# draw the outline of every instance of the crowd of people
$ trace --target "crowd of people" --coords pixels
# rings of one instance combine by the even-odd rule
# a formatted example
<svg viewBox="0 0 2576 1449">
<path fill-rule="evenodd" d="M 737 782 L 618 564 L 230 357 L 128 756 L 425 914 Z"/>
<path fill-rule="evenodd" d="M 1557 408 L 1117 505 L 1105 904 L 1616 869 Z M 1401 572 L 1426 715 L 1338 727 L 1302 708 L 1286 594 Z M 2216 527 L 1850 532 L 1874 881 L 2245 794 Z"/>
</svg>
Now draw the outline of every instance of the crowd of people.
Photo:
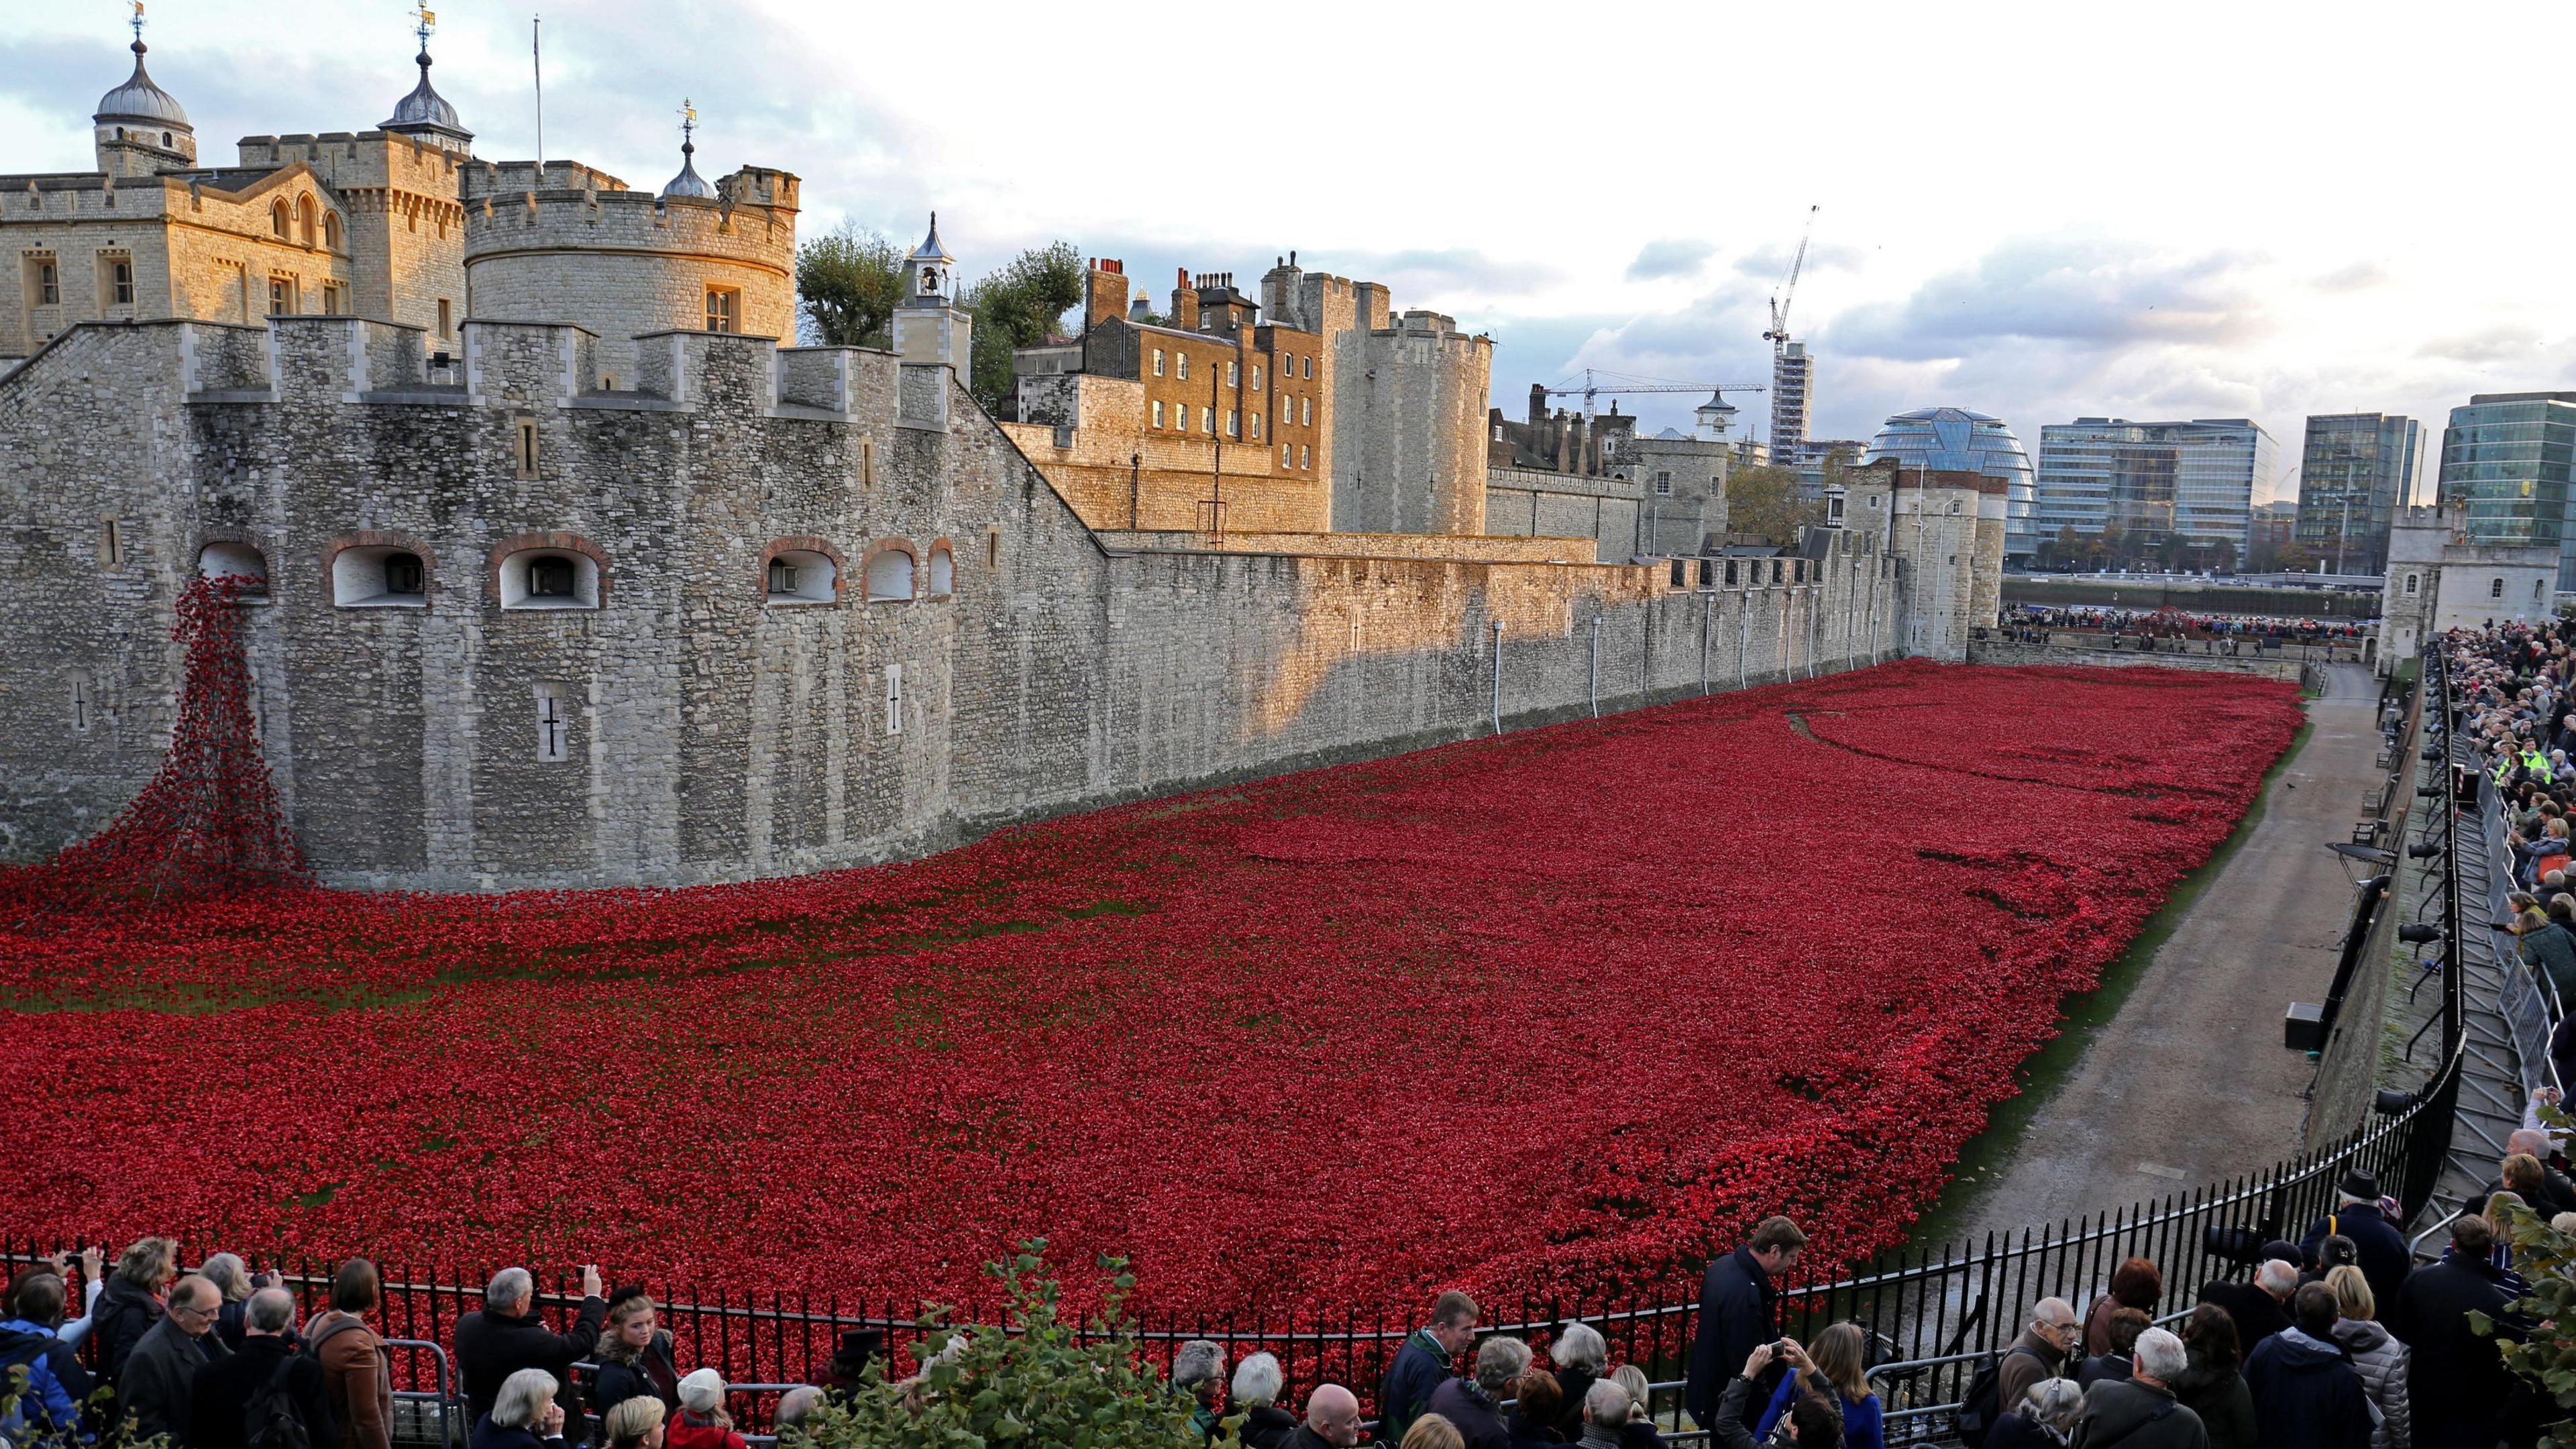
<svg viewBox="0 0 2576 1449">
<path fill-rule="evenodd" d="M 1984 1449 L 2466 1449 L 2529 1444 L 2555 1410 L 2508 1369 L 2481 1315 L 2509 1338 L 2532 1327 L 2512 1306 L 2527 1293 L 2497 1225 L 2517 1211 L 2558 1212 L 2561 1231 L 2576 1231 L 2576 1185 L 2540 1159 L 2549 1142 L 2537 1132 L 2516 1136 L 2493 1185 L 2452 1222 L 2441 1260 L 2417 1267 L 2397 1225 L 2403 1215 L 2367 1172 L 2351 1171 L 2303 1241 L 2262 1244 L 2251 1277 L 2206 1282 L 2188 1313 L 2158 1318 L 2168 1293 L 2155 1263 L 2126 1259 L 2085 1311 L 2054 1295 L 2034 1304 L 2025 1331 L 1977 1372 L 1957 1413 L 1960 1437 Z M 0 1370 L 24 1373 L 0 1420 L 0 1438 L 79 1444 L 120 1426 L 128 1439 L 166 1435 L 177 1449 L 392 1449 L 396 1419 L 376 1268 L 352 1259 L 330 1281 L 327 1310 L 299 1323 L 294 1294 L 225 1253 L 184 1274 L 167 1238 L 135 1242 L 106 1273 L 96 1251 L 83 1255 L 77 1318 L 67 1258 L 28 1267 L 8 1282 Z M 1605 1335 L 1580 1320 L 1557 1326 L 1543 1350 L 1509 1334 L 1485 1334 L 1472 1296 L 1443 1292 L 1385 1369 L 1374 1425 L 1347 1384 L 1317 1383 L 1292 1411 L 1281 1360 L 1263 1351 L 1230 1366 L 1222 1344 L 1192 1339 L 1175 1350 L 1167 1387 L 1210 1449 L 1316 1449 L 1372 1443 L 1406 1449 L 1659 1449 L 1666 1442 L 1642 1367 L 1613 1363 Z M 496 1274 L 452 1335 L 472 1449 L 748 1449 L 726 1407 L 731 1387 L 713 1367 L 684 1372 L 646 1292 L 604 1289 L 594 1268 L 555 1327 L 538 1313 L 532 1275 L 517 1267 Z M 1782 1285 L 1808 1244 L 1795 1222 L 1773 1216 L 1704 1273 L 1681 1408 L 1719 1449 L 1885 1449 L 1885 1415 L 1871 1376 L 1871 1336 L 1856 1322 L 1828 1324 L 1805 1343 L 1783 1332 Z M 801 1438 L 817 1406 L 858 1388 L 884 1337 L 854 1330 L 817 1384 L 786 1391 L 773 1419 L 783 1445 Z"/>
<path fill-rule="evenodd" d="M 2006 635 L 2017 642 L 2042 643 L 2054 632 L 2101 634 L 2115 647 L 2233 656 L 2293 645 L 2359 645 L 2369 629 L 2368 623 L 2160 609 L 2138 610 L 2109 607 L 2057 607 L 2023 605 L 2007 612 L 2000 622 Z"/>
<path fill-rule="evenodd" d="M 2576 651 L 2576 624 L 2556 620 L 2533 624 L 2509 623 L 2447 634 L 2442 645 L 2461 717 L 2457 729 L 2495 788 L 2504 812 L 2513 889 L 2507 894 L 2508 918 L 2492 925 L 2511 936 L 2518 956 L 2548 982 L 2560 1009 L 2549 1047 L 2559 1082 L 2576 1081 L 2576 1021 L 2562 1007 L 2576 996 L 2576 854 L 2570 854 L 2571 812 L 2576 806 Z"/>
<path fill-rule="evenodd" d="M 109 1272 L 94 1249 L 82 1255 L 83 1313 L 69 1318 L 69 1258 L 29 1266 L 10 1278 L 0 1324 L 0 1373 L 21 1372 L 22 1382 L 0 1407 L 0 1440 L 71 1445 L 94 1441 L 113 1428 L 129 1441 L 165 1437 L 178 1449 L 392 1449 L 395 1421 L 390 1355 L 372 1320 L 383 1304 L 379 1272 L 365 1259 L 344 1262 L 328 1286 L 329 1309 L 299 1323 L 297 1298 L 272 1274 L 251 1274 L 238 1255 L 215 1253 L 193 1272 L 181 1272 L 173 1240 L 146 1237 L 127 1248 Z M 471 1424 L 469 1449 L 561 1449 L 567 1444 L 619 1449 L 748 1449 L 727 1411 L 728 1384 L 712 1367 L 681 1375 L 649 1294 L 630 1287 L 605 1296 L 595 1269 L 585 1270 L 580 1301 L 563 1331 L 548 1327 L 536 1310 L 534 1278 L 524 1269 L 510 1268 L 490 1280 L 482 1308 L 458 1320 L 452 1345 Z M 775 1411 L 781 1430 L 790 1430 L 822 1400 L 823 1386 L 787 1392 Z M 576 1387 L 574 1368 L 589 1366 L 588 1384 Z"/>
</svg>

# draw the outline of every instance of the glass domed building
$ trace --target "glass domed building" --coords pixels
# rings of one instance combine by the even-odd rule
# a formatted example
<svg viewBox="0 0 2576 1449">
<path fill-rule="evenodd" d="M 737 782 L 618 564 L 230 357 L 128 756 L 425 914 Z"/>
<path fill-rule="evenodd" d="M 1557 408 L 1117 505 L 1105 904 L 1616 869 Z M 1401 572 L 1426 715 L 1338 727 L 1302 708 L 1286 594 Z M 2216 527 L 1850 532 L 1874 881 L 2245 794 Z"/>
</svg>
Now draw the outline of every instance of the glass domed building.
<svg viewBox="0 0 2576 1449">
<path fill-rule="evenodd" d="M 2003 479 L 2007 484 L 2006 555 L 2015 560 L 2027 559 L 2035 550 L 2035 471 L 2026 449 L 2000 418 L 1958 407 L 1933 407 L 1901 413 L 1889 418 L 1871 441 L 1862 463 L 1892 458 L 1907 468 L 1976 472 Z"/>
</svg>

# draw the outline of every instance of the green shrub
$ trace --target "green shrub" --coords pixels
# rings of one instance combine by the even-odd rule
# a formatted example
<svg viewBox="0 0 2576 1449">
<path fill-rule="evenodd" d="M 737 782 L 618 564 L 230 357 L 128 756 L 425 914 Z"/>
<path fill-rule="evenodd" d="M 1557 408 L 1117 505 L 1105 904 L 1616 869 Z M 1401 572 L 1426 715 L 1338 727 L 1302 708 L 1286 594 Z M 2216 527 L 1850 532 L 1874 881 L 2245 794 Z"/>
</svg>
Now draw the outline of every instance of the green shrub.
<svg viewBox="0 0 2576 1449">
<path fill-rule="evenodd" d="M 1076 1325 L 1062 1317 L 1059 1284 L 1045 1262 L 1046 1240 L 1036 1238 L 1009 1261 L 986 1266 L 1005 1285 L 1007 1326 L 950 1326 L 950 1309 L 932 1309 L 920 1322 L 924 1368 L 913 1380 L 887 1382 L 882 1359 L 871 1365 L 860 1391 L 848 1403 L 820 1405 L 804 1424 L 810 1449 L 981 1449 L 986 1446 L 1063 1446 L 1067 1449 L 1189 1449 L 1203 1442 L 1191 1425 L 1193 1402 L 1172 1392 L 1155 1366 L 1144 1359 L 1122 1307 L 1135 1281 L 1120 1258 L 1101 1260 L 1108 1279 L 1100 1310 L 1087 1322 L 1087 1342 L 1077 1342 Z M 943 1362 L 933 1346 L 961 1334 L 966 1342 Z"/>
</svg>

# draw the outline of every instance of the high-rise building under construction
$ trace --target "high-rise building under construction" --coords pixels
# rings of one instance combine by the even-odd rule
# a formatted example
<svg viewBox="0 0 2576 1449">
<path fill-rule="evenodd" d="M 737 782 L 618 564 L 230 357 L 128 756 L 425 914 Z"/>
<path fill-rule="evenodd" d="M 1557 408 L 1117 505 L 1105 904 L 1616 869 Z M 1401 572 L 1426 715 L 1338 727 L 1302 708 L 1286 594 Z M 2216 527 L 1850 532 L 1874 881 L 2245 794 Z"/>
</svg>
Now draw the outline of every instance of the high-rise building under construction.
<svg viewBox="0 0 2576 1449">
<path fill-rule="evenodd" d="M 1810 383 L 1811 360 L 1803 342 L 1789 341 L 1775 350 L 1774 372 L 1771 393 L 1770 454 L 1775 459 L 1794 459 L 1807 434 L 1811 418 Z"/>
</svg>

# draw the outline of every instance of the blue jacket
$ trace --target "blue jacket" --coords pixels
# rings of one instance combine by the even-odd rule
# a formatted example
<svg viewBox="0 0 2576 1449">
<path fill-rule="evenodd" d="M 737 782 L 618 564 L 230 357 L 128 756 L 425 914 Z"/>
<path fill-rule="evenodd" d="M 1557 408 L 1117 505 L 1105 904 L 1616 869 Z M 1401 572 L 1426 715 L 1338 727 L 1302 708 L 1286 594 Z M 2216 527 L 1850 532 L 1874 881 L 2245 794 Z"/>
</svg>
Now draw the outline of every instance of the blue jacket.
<svg viewBox="0 0 2576 1449">
<path fill-rule="evenodd" d="M 2373 1423 L 2365 1389 L 2345 1350 L 2292 1328 L 2263 1339 L 2248 1358 L 2243 1371 L 2253 1399 L 2260 1443 L 2267 1449 L 2369 1449 Z"/>
<path fill-rule="evenodd" d="M 2393 1304 L 2414 1262 L 2403 1234 L 2385 1219 L 2375 1204 L 2357 1204 L 2337 1209 L 2333 1214 L 2318 1220 L 2299 1244 L 2305 1260 L 2316 1263 L 2324 1239 L 2334 1232 L 2352 1240 L 2357 1252 L 2357 1265 L 2370 1285 L 2375 1301 Z"/>
<path fill-rule="evenodd" d="M 23 1425 L 41 1424 L 62 1435 L 78 1434 L 79 1407 L 53 1363 L 58 1353 L 68 1354 L 71 1350 L 56 1337 L 51 1328 L 21 1319 L 0 1323 L 0 1380 L 22 1366 L 27 1372 L 26 1389 L 0 1409 L 0 1433 L 15 1441 L 27 1437 L 20 1431 Z"/>
<path fill-rule="evenodd" d="M 1382 1383 L 1380 1398 L 1380 1426 L 1376 1438 L 1398 1445 L 1414 1420 L 1425 1412 L 1432 1393 L 1451 1377 L 1451 1359 L 1424 1330 L 1419 1330 L 1405 1341 Z"/>
<path fill-rule="evenodd" d="M 1776 1291 L 1748 1245 L 1710 1265 L 1704 1278 L 1698 1321 L 1685 1383 L 1685 1408 L 1701 1428 L 1712 1428 L 1725 1387 L 1739 1372 L 1754 1347 L 1777 1336 L 1774 1306 Z"/>
<path fill-rule="evenodd" d="M 1884 1449 L 1883 1406 L 1877 1395 L 1870 1394 L 1857 1403 L 1842 1399 L 1839 1406 L 1842 1414 L 1845 1449 Z M 1798 1381 L 1792 1376 L 1783 1376 L 1754 1432 L 1757 1438 L 1767 1440 L 1776 1424 L 1791 1409 Z"/>
</svg>

